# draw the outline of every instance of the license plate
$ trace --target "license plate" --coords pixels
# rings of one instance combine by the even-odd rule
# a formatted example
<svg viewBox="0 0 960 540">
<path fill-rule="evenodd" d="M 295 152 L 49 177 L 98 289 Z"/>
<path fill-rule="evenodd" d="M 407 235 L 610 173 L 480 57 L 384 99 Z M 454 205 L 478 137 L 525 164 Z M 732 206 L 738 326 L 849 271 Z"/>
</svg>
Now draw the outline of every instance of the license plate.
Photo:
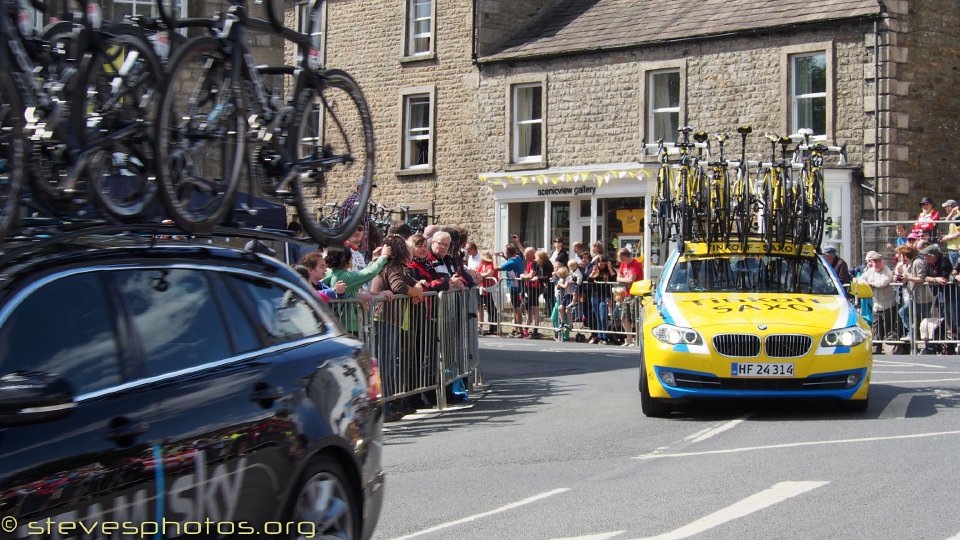
<svg viewBox="0 0 960 540">
<path fill-rule="evenodd" d="M 793 377 L 795 373 L 794 363 L 767 363 L 747 362 L 731 363 L 731 375 L 735 377 Z"/>
</svg>

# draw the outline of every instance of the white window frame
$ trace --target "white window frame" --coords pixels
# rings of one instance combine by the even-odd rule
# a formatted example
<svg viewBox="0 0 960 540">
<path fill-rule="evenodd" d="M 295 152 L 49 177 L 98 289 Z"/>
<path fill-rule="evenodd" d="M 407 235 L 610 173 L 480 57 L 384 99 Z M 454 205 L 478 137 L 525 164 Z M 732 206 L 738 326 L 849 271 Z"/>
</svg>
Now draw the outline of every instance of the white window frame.
<svg viewBox="0 0 960 540">
<path fill-rule="evenodd" d="M 403 56 L 409 58 L 414 58 L 433 57 L 435 50 L 435 36 L 436 4 L 436 0 L 406 0 L 405 4 L 406 9 L 405 19 L 406 23 L 404 45 L 404 52 Z M 419 4 L 429 4 L 429 16 L 416 17 L 416 6 Z M 429 21 L 430 28 L 428 32 L 424 33 L 417 33 L 416 28 L 418 22 Z M 430 41 L 427 49 L 420 51 L 416 50 L 416 40 L 426 38 Z"/>
<path fill-rule="evenodd" d="M 319 9 L 320 20 L 313 32 L 310 32 L 310 21 L 308 16 L 311 5 L 314 0 L 296 0 L 294 9 L 295 15 L 295 27 L 300 33 L 309 35 L 313 44 L 320 52 L 320 56 L 321 62 L 325 64 L 325 36 L 327 17 L 327 5 L 326 0 L 316 0 L 322 3 Z M 302 60 L 303 53 L 298 45 L 296 47 L 296 54 L 298 59 Z"/>
<path fill-rule="evenodd" d="M 520 164 L 525 163 L 540 163 L 544 161 L 545 134 L 545 112 L 546 94 L 543 82 L 534 82 L 520 83 L 511 85 L 511 162 Z M 539 89 L 541 108 L 539 118 L 520 119 L 520 90 Z M 520 140 L 521 129 L 527 126 L 540 126 L 540 147 L 538 154 L 521 155 Z"/>
<path fill-rule="evenodd" d="M 798 116 L 797 103 L 795 92 L 795 59 L 805 56 L 823 55 L 825 59 L 825 91 L 798 96 L 804 98 L 825 98 L 825 133 L 812 136 L 810 140 L 833 140 L 834 134 L 834 114 L 835 110 L 834 97 L 834 47 L 832 42 L 818 42 L 794 46 L 785 47 L 781 52 L 782 112 L 783 116 L 782 120 L 783 128 L 790 134 L 796 134 L 798 129 L 797 120 Z"/>
<path fill-rule="evenodd" d="M 132 14 L 137 15 L 155 17 L 159 17 L 159 12 L 157 8 L 155 0 L 113 0 L 113 5 L 121 4 L 130 5 Z M 164 0 L 165 5 L 175 2 L 179 3 L 178 17 L 187 17 L 187 11 L 189 0 Z M 143 11 L 138 10 L 143 8 Z"/>
<path fill-rule="evenodd" d="M 655 120 L 658 114 L 677 114 L 678 127 L 680 125 L 682 102 L 682 76 L 679 68 L 657 70 L 649 71 L 646 76 L 647 82 L 647 129 L 648 141 L 652 142 L 658 139 L 654 132 L 656 124 Z M 655 96 L 657 89 L 655 82 L 660 76 L 676 74 L 681 91 L 678 94 L 678 101 L 676 106 L 654 108 Z M 664 134 L 663 141 L 676 142 L 679 133 Z"/>
<path fill-rule="evenodd" d="M 412 88 L 401 91 L 400 100 L 401 123 L 400 144 L 400 171 L 415 174 L 432 172 L 434 168 L 435 138 L 435 90 L 434 86 Z M 411 107 L 416 103 L 422 103 L 425 99 L 428 110 L 428 125 L 424 127 L 411 127 Z M 418 141 L 427 141 L 427 163 L 412 163 L 414 144 Z"/>
<path fill-rule="evenodd" d="M 826 99 L 827 101 L 826 83 L 822 92 L 813 92 L 805 94 L 797 94 L 797 74 L 798 60 L 802 58 L 807 58 L 820 56 L 824 57 L 824 62 L 825 78 L 827 77 L 825 51 L 815 52 L 791 55 L 790 60 L 790 75 L 791 129 L 791 133 L 797 133 L 801 127 L 808 127 L 799 125 L 800 107 L 801 101 L 808 100 L 812 101 L 818 99 L 823 99 L 824 103 L 824 112 L 826 117 Z M 811 138 L 826 138 L 826 119 L 823 128 L 823 133 L 816 134 Z"/>
</svg>

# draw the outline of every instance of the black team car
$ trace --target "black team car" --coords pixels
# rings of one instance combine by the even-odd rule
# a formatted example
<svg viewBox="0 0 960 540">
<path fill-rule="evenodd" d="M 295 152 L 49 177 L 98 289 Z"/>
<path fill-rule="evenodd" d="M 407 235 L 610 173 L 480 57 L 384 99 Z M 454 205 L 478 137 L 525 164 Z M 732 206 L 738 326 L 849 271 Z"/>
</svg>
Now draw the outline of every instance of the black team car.
<svg viewBox="0 0 960 540">
<path fill-rule="evenodd" d="M 131 235 L 67 234 L 42 240 L 6 239 L 0 246 L 0 521 L 0 538 L 145 538 L 149 537 L 300 538 L 368 539 L 377 523 L 383 499 L 382 425 L 377 364 L 333 321 L 310 286 L 281 262 L 249 252 L 186 241 Z"/>
</svg>

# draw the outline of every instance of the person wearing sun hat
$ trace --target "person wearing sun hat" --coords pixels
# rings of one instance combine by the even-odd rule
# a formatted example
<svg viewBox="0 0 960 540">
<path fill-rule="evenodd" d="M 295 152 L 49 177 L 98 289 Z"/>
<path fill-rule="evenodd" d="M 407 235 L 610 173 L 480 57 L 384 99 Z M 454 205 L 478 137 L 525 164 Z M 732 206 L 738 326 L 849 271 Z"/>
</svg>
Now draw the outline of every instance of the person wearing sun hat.
<svg viewBox="0 0 960 540">
<path fill-rule="evenodd" d="M 952 266 L 956 266 L 960 258 L 960 209 L 956 200 L 949 199 L 941 205 L 947 213 L 943 218 L 943 221 L 949 222 L 947 234 L 941 237 L 940 241 L 947 253 L 948 258 Z"/>
<path fill-rule="evenodd" d="M 924 196 L 920 201 L 921 211 L 912 230 L 919 235 L 923 232 L 928 232 L 933 240 L 935 238 L 936 226 L 936 221 L 938 221 L 940 216 L 939 211 L 936 210 L 934 202 L 932 198 L 928 196 Z"/>
<path fill-rule="evenodd" d="M 869 251 L 865 257 L 867 265 L 860 277 L 861 281 L 870 285 L 873 293 L 873 301 L 872 305 L 873 317 L 871 324 L 874 340 L 881 341 L 896 338 L 895 328 L 896 320 L 896 292 L 893 287 L 893 271 L 885 265 L 882 255 L 876 251 Z M 878 343 L 874 348 L 875 353 L 882 352 Z"/>
</svg>

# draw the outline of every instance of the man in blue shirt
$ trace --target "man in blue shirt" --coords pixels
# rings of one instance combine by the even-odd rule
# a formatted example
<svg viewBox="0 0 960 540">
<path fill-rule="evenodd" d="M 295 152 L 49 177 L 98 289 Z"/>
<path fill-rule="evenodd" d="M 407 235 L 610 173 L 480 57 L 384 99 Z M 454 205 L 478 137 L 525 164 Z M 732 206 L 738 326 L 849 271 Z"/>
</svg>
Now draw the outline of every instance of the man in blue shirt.
<svg viewBox="0 0 960 540">
<path fill-rule="evenodd" d="M 501 273 L 501 279 L 505 279 L 509 286 L 511 304 L 513 309 L 514 329 L 511 333 L 511 336 L 522 335 L 520 329 L 522 322 L 522 312 L 524 305 L 524 300 L 520 289 L 519 276 L 525 272 L 525 263 L 523 258 L 519 255 L 517 247 L 514 243 L 507 243 L 503 252 L 496 253 L 496 256 L 507 259 L 499 265 L 499 269 Z"/>
</svg>

